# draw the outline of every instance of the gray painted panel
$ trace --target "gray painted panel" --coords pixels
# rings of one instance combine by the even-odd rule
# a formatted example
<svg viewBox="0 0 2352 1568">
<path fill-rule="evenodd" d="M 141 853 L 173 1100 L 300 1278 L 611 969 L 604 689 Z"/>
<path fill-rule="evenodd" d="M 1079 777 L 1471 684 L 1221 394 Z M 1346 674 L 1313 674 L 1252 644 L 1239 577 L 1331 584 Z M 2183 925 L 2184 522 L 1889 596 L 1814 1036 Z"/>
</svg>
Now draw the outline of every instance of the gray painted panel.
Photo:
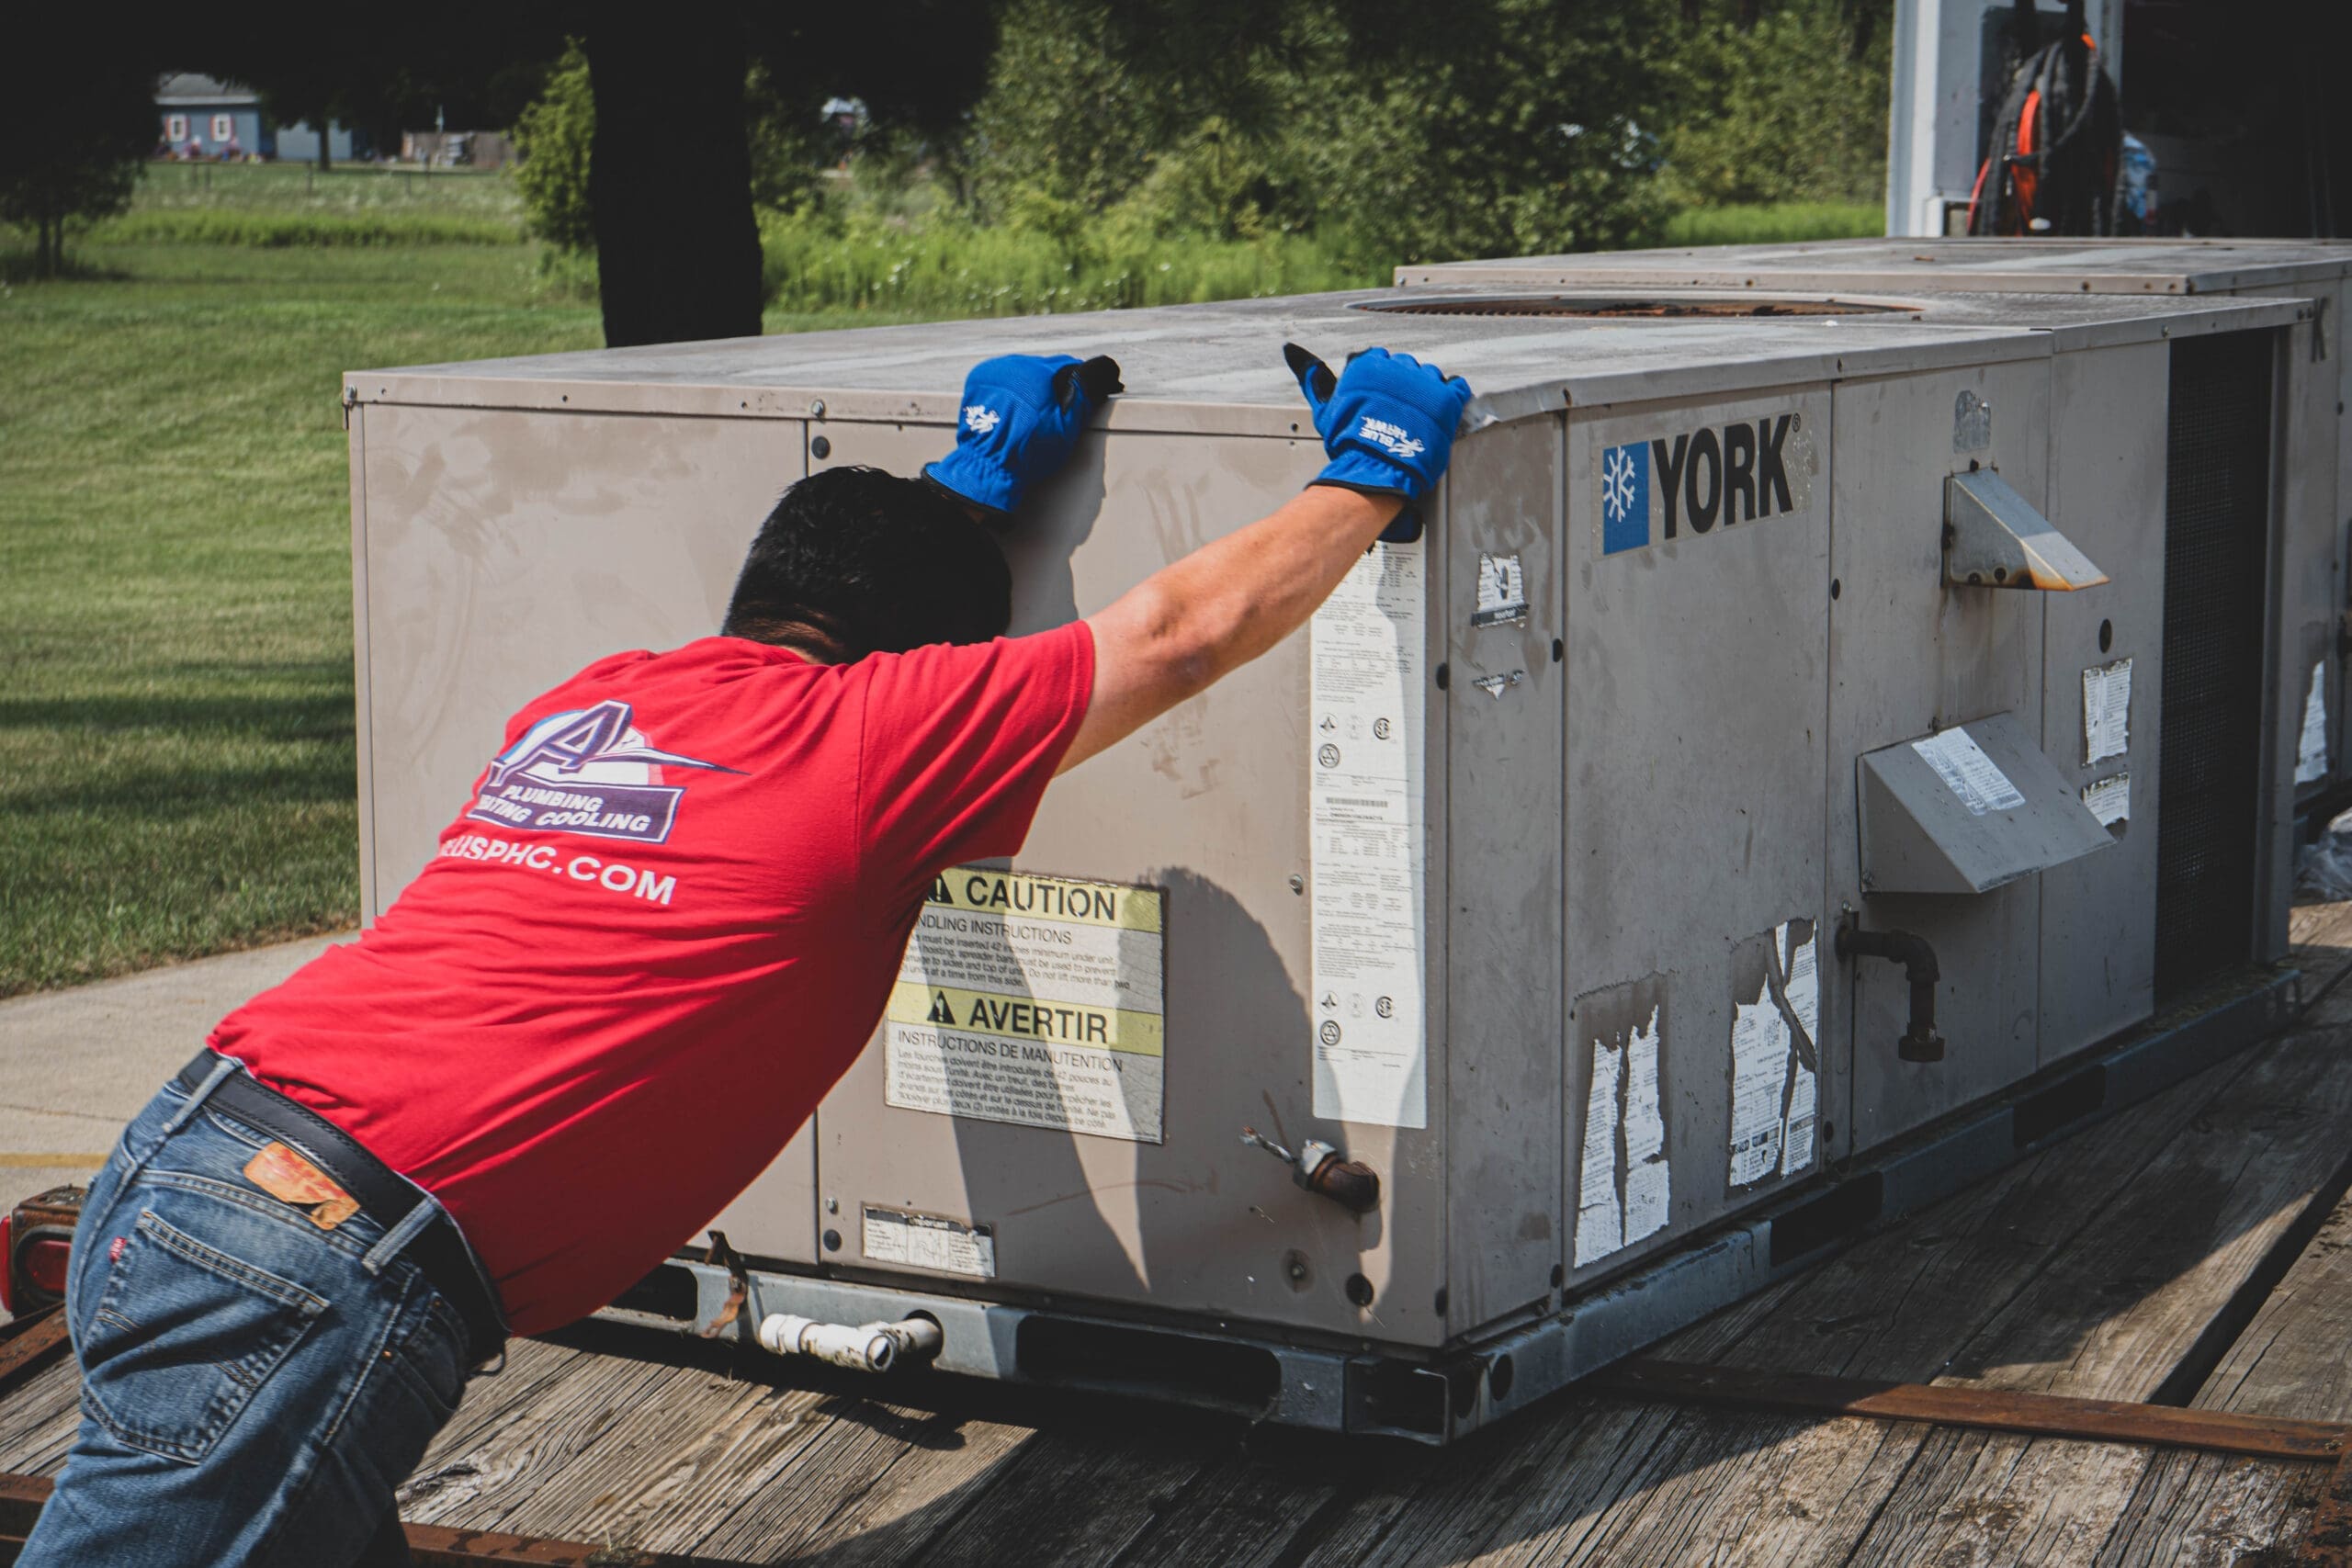
<svg viewBox="0 0 2352 1568">
<path fill-rule="evenodd" d="M 2111 849 L 2047 873 L 2041 879 L 2040 1060 L 2047 1066 L 2148 1017 L 2154 1006 L 2154 882 L 2159 778 L 2169 348 L 2160 343 L 2058 356 L 2054 362 L 2050 490 L 2052 519 L 2110 574 L 2109 583 L 2075 592 L 2045 596 L 2042 750 L 2073 789 L 2128 773 L 2130 818 L 2111 828 Z M 2125 752 L 2095 763 L 2085 761 L 2083 672 L 2127 659 L 2132 663 Z"/>
<path fill-rule="evenodd" d="M 1894 1051 L 1909 1010 L 1902 969 L 1878 959 L 1830 965 L 1825 989 L 1852 998 L 1853 1146 L 1864 1147 L 2016 1081 L 2037 1065 L 2038 893 L 2030 879 L 1972 897 L 1864 894 L 1860 875 L 1856 757 L 1993 713 L 2015 712 L 2030 735 L 2041 731 L 2042 617 L 2049 594 L 1945 586 L 1940 541 L 1944 476 L 1981 460 L 2045 513 L 2049 388 L 2047 366 L 2012 367 L 1840 384 L 1835 397 L 1836 500 L 1832 569 L 1843 590 L 1830 615 L 1830 760 L 1840 774 L 1830 795 L 1828 845 L 1833 901 L 1861 912 L 1864 926 L 1909 930 L 1929 938 L 1939 956 L 1939 1024 L 1952 1048 L 1940 1064 L 1902 1063 Z M 1955 407 L 1962 389 L 1992 405 L 1991 442 L 1980 451 L 1955 450 Z"/>
<path fill-rule="evenodd" d="M 2112 840 L 2041 753 L 2041 741 L 2008 713 L 1979 718 L 1932 737 L 1874 750 L 1860 759 L 1862 883 L 1866 892 L 1975 896 L 2111 846 Z M 1956 765 L 1951 759 L 1962 736 L 1991 767 L 1973 779 L 1966 759 Z M 1947 768 L 1959 777 L 1958 788 L 1944 774 Z"/>
<path fill-rule="evenodd" d="M 373 892 L 380 910 L 424 865 L 517 707 L 593 660 L 622 649 L 673 647 L 717 631 L 745 548 L 778 493 L 804 471 L 803 429 L 797 422 L 691 420 L 380 407 L 366 411 L 367 705 L 372 744 Z"/>
<path fill-rule="evenodd" d="M 1671 1223 L 1654 1236 L 1588 1263 L 1581 1278 L 1630 1260 L 1749 1201 L 1729 1191 L 1732 1031 L 1739 969 L 1736 949 L 1792 919 L 1824 919 L 1826 627 L 1833 483 L 1830 392 L 1818 387 L 1779 389 L 1732 401 L 1646 405 L 1634 412 L 1572 414 L 1568 436 L 1566 874 L 1567 907 L 1566 987 L 1577 998 L 1663 973 L 1668 988 L 1661 1069 L 1671 1175 Z M 1812 445 L 1809 507 L 1695 534 L 1687 516 L 1677 539 L 1604 555 L 1600 480 L 1607 449 L 1784 413 Z M 1571 1012 L 1565 1074 L 1566 1219 L 1577 1215 L 1595 1036 L 1624 1021 L 1585 1017 L 1581 1000 Z M 1831 1060 L 1823 1093 L 1842 1093 L 1840 1065 Z"/>
<path fill-rule="evenodd" d="M 1560 1079 L 1561 982 L 1561 728 L 1564 669 L 1551 658 L 1564 604 L 1559 569 L 1563 421 L 1551 418 L 1480 433 L 1457 446 L 1447 512 L 1452 677 L 1449 699 L 1451 862 L 1448 1086 L 1450 1191 L 1476 1197 L 1451 1206 L 1447 1235 L 1449 1319 L 1457 1333 L 1548 1297 L 1562 1252 Z M 1483 558 L 1517 569 L 1527 605 L 1524 616 L 1475 625 Z"/>
<path fill-rule="evenodd" d="M 1159 1145 L 898 1109 L 886 1104 L 884 1053 L 870 1045 L 818 1113 L 819 1201 L 841 1203 L 843 1249 L 827 1260 L 864 1268 L 856 1214 L 869 1201 L 993 1225 L 1001 1290 L 1111 1300 L 1430 1345 L 1443 1337 L 1433 1294 L 1442 1281 L 1444 1018 L 1431 1018 L 1430 1131 L 1350 1126 L 1314 1117 L 1309 1076 L 1309 909 L 1288 878 L 1306 874 L 1307 638 L 1304 632 L 1051 785 L 1016 866 L 1044 873 L 1166 887 L 1167 1017 L 1165 1140 Z M 1005 540 L 1016 578 L 1016 632 L 1096 612 L 1152 570 L 1279 505 L 1321 466 L 1320 445 L 1308 441 L 1093 434 Z M 1373 1165 L 1384 1180 L 1381 1210 L 1361 1220 L 1296 1187 L 1278 1161 L 1238 1141 L 1247 1123 L 1288 1145 L 1317 1136 Z M 946 443 L 944 428 L 827 423 L 828 464 L 867 462 L 908 473 Z M 1442 753 L 1431 764 L 1431 851 L 1442 869 Z M 1432 563 L 1432 666 L 1444 653 L 1442 558 Z M 1442 884 L 1431 879 L 1431 965 L 1442 965 Z M 1346 1280 L 1361 1271 L 1378 1292 L 1369 1314 L 1346 1300 Z M 1432 746 L 1442 734 L 1443 700 L 1430 693 Z"/>
</svg>

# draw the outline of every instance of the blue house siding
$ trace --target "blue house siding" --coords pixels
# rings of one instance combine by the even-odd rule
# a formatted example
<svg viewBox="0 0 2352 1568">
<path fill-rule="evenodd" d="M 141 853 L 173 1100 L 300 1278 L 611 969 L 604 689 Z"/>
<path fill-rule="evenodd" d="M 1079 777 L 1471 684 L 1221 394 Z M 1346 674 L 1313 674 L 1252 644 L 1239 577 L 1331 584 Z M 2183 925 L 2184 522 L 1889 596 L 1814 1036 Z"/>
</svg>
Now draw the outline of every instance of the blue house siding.
<svg viewBox="0 0 2352 1568">
<path fill-rule="evenodd" d="M 191 105 L 158 107 L 159 140 L 169 140 L 175 151 L 195 143 L 206 157 L 218 157 L 233 145 L 239 154 L 269 154 L 275 147 L 257 106 L 209 106 Z M 181 133 L 173 135 L 176 124 Z"/>
</svg>

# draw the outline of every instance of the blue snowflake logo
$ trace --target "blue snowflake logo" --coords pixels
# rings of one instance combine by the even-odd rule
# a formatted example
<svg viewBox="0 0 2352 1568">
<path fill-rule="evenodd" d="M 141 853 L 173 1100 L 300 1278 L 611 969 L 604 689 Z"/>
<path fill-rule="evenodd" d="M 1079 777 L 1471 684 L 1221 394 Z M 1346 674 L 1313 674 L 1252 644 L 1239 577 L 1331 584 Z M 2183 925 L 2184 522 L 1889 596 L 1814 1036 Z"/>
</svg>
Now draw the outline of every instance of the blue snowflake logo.
<svg viewBox="0 0 2352 1568">
<path fill-rule="evenodd" d="M 1648 449 L 1645 444 L 1634 443 L 1604 449 L 1601 479 L 1602 534 L 1601 546 L 1603 555 L 1645 547 L 1650 542 Z"/>
</svg>

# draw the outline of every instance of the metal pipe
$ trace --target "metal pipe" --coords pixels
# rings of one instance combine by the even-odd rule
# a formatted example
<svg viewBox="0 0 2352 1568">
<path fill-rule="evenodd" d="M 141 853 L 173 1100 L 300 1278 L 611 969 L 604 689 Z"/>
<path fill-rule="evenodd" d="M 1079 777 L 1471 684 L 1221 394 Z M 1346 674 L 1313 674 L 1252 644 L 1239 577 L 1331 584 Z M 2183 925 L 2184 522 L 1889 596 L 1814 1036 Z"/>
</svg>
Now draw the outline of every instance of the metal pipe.
<svg viewBox="0 0 2352 1568">
<path fill-rule="evenodd" d="M 1903 964 L 1910 987 L 1910 1015 L 1905 1032 L 1898 1039 L 1898 1056 L 1905 1061 L 1926 1063 L 1942 1061 L 1946 1054 L 1946 1042 L 1936 1031 L 1936 987 L 1940 977 L 1938 961 L 1930 942 L 1915 933 L 1894 930 L 1865 931 L 1851 924 L 1840 924 L 1836 934 L 1835 950 L 1841 958 L 1862 956 L 1883 958 Z"/>
<path fill-rule="evenodd" d="M 760 1324 L 756 1337 L 763 1348 L 779 1355 L 804 1354 L 835 1366 L 878 1373 L 889 1371 L 902 1355 L 923 1360 L 936 1355 L 944 1340 L 939 1324 L 923 1317 L 911 1317 L 897 1323 L 874 1323 L 857 1326 L 821 1322 L 788 1314 L 770 1314 Z"/>
</svg>

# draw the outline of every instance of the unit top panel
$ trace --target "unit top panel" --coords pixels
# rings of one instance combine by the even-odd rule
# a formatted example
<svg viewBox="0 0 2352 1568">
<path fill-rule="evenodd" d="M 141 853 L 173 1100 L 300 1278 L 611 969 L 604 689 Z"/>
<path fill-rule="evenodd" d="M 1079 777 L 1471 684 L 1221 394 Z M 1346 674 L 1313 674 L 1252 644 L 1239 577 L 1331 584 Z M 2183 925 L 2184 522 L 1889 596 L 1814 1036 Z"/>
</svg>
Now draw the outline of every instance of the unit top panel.
<svg viewBox="0 0 2352 1568">
<path fill-rule="evenodd" d="M 1622 312 L 1597 316 L 1491 312 L 1486 292 L 1390 289 L 1125 310 L 846 330 L 350 373 L 346 393 L 362 402 L 952 423 L 965 372 L 978 359 L 1004 353 L 1114 354 L 1129 388 L 1107 416 L 1111 428 L 1286 435 L 1304 425 L 1297 390 L 1282 361 L 1281 344 L 1296 340 L 1339 364 L 1350 350 L 1377 342 L 1469 378 L 1480 395 L 1467 416 L 1469 428 L 1562 409 L 1692 396 L 2047 355 L 2066 333 L 2154 337 L 2160 315 L 2179 333 L 2292 319 L 2296 301 L 2054 299 L 2031 326 L 2018 324 L 2016 298 L 1939 295 L 1912 299 L 1776 296 L 1807 313 L 1777 315 L 1778 304 L 1745 291 L 1707 303 L 1728 313 L 1627 317 L 1622 290 L 1578 302 Z M 1400 313 L 1457 294 L 1462 303 L 1442 314 Z"/>
<path fill-rule="evenodd" d="M 1399 266 L 1394 276 L 1398 284 L 1499 283 L 1542 285 L 1646 281 L 1724 288 L 1906 289 L 1919 288 L 2187 296 L 2333 280 L 2352 274 L 2352 243 L 2310 240 L 2135 240 L 1909 239 L 1900 237 L 1532 256 Z"/>
</svg>

